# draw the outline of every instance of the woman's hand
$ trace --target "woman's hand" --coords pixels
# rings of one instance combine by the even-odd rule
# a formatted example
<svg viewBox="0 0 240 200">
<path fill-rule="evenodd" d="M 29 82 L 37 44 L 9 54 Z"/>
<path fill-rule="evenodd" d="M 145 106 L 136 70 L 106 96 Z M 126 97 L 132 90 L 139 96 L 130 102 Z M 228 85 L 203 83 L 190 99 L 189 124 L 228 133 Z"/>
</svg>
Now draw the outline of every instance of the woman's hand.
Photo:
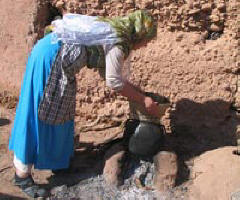
<svg viewBox="0 0 240 200">
<path fill-rule="evenodd" d="M 152 98 L 147 96 L 144 99 L 144 103 L 145 109 L 149 114 L 155 117 L 160 118 L 160 107 L 156 104 L 158 103 L 154 102 Z"/>
<path fill-rule="evenodd" d="M 155 102 L 153 100 L 151 97 L 147 96 L 144 95 L 144 92 L 142 92 L 130 83 L 128 82 L 126 82 L 123 88 L 118 92 L 122 95 L 126 97 L 130 100 L 135 102 L 142 106 L 146 112 L 155 117 L 160 118 L 164 115 L 166 110 L 169 106 L 168 104 L 165 105 L 161 107 Z"/>
</svg>

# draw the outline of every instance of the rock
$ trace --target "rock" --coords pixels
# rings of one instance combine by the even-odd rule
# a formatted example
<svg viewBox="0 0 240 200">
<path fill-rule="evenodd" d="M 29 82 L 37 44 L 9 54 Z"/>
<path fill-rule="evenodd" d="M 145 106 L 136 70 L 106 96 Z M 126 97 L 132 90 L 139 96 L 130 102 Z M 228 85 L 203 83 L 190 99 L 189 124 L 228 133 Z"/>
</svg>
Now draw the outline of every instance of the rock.
<svg viewBox="0 0 240 200">
<path fill-rule="evenodd" d="M 221 32 L 223 30 L 223 26 L 215 24 L 214 22 L 212 25 L 211 23 L 210 29 L 211 31 L 216 32 Z"/>
<path fill-rule="evenodd" d="M 194 8 L 193 7 L 193 2 L 194 1 L 190 0 L 187 2 L 187 7 L 190 9 Z"/>
<path fill-rule="evenodd" d="M 203 11 L 210 11 L 212 8 L 212 4 L 210 3 L 204 3 L 206 4 L 202 4 L 201 9 Z"/>
<path fill-rule="evenodd" d="M 197 22 L 191 21 L 189 23 L 189 27 L 193 28 L 197 28 L 199 26 L 195 23 Z"/>
<path fill-rule="evenodd" d="M 208 31 L 205 31 L 201 33 L 201 36 L 202 40 L 206 40 L 207 39 L 209 34 Z"/>
<path fill-rule="evenodd" d="M 181 27 L 184 28 L 189 28 L 187 27 L 189 22 L 186 20 L 185 19 L 182 23 Z"/>
<path fill-rule="evenodd" d="M 107 151 L 104 157 L 105 163 L 103 171 L 103 175 L 105 180 L 107 184 L 117 186 L 121 185 L 123 180 L 122 179 L 120 176 L 121 175 L 122 163 L 123 162 L 121 162 L 125 153 L 124 147 L 123 146 L 119 144 L 115 144 Z"/>
<path fill-rule="evenodd" d="M 193 42 L 194 44 L 198 44 L 202 41 L 201 36 L 202 35 L 196 34 L 193 38 Z"/>
<path fill-rule="evenodd" d="M 178 20 L 178 16 L 176 15 L 172 15 L 171 18 L 171 22 L 176 23 Z"/>
<path fill-rule="evenodd" d="M 176 27 L 176 24 L 172 22 L 169 22 L 168 24 L 168 28 L 169 26 L 171 30 L 172 29 Z"/>
<path fill-rule="evenodd" d="M 97 96 L 93 97 L 92 96 L 92 101 L 93 103 L 97 103 L 101 101 L 101 98 Z"/>
<path fill-rule="evenodd" d="M 219 22 L 220 21 L 220 17 L 217 15 L 211 15 L 210 18 L 212 22 Z"/>
<path fill-rule="evenodd" d="M 63 2 L 65 1 L 58 1 L 55 6 L 57 7 L 55 8 L 62 9 L 65 3 Z"/>
<path fill-rule="evenodd" d="M 176 37 L 176 41 L 181 41 L 183 39 L 184 35 L 183 33 L 178 33 Z"/>
<path fill-rule="evenodd" d="M 188 48 L 184 48 L 184 52 L 188 54 L 190 53 L 190 49 Z"/>
<path fill-rule="evenodd" d="M 221 10 L 221 11 L 226 9 L 226 7 L 225 3 L 219 3 L 217 6 L 218 9 Z"/>
<path fill-rule="evenodd" d="M 193 9 L 189 11 L 188 14 L 190 15 L 194 15 L 200 12 L 200 9 Z"/>
<path fill-rule="evenodd" d="M 189 188 L 190 193 L 189 194 L 189 199 L 203 200 L 212 200 L 214 199 L 229 200 L 231 196 L 234 197 L 240 196 L 235 192 L 239 192 L 239 181 L 240 161 L 239 156 L 232 154 L 233 150 L 235 150 L 236 146 L 231 146 L 227 147 L 224 147 L 209 151 L 205 152 L 195 159 L 194 160 L 194 165 L 192 171 L 195 175 L 192 183 Z M 231 199 L 238 200 L 233 198 Z"/>
<path fill-rule="evenodd" d="M 222 22 L 223 22 L 227 16 L 226 17 L 226 13 L 220 13 L 219 15 L 221 23 Z"/>
<path fill-rule="evenodd" d="M 160 13 L 160 11 L 156 9 L 153 11 L 153 15 L 159 15 Z"/>
<path fill-rule="evenodd" d="M 165 9 L 163 14 L 166 16 L 170 16 L 170 10 L 166 8 L 167 9 Z"/>
<path fill-rule="evenodd" d="M 100 6 L 98 2 L 94 3 L 93 4 L 92 2 L 91 7 L 95 9 L 99 8 L 99 6 Z"/>
<path fill-rule="evenodd" d="M 118 3 L 116 6 L 117 9 L 122 9 L 123 8 L 123 4 L 122 3 Z"/>
<path fill-rule="evenodd" d="M 194 8 L 200 8 L 200 3 L 198 2 L 194 2 L 193 5 Z"/>
<path fill-rule="evenodd" d="M 183 14 L 183 8 L 181 6 L 177 11 L 177 15 L 180 16 Z"/>
<path fill-rule="evenodd" d="M 135 2 L 132 0 L 126 0 L 125 3 L 129 4 L 133 4 Z"/>
<path fill-rule="evenodd" d="M 79 8 L 86 8 L 86 3 L 84 2 L 79 2 Z"/>
<path fill-rule="evenodd" d="M 154 188 L 158 191 L 163 192 L 173 188 L 175 186 L 175 182 L 177 174 L 178 167 L 177 166 L 177 157 L 175 153 L 173 152 L 165 151 L 161 151 L 155 156 L 154 157 L 155 170 L 154 177 Z"/>
<path fill-rule="evenodd" d="M 143 7 L 141 8 L 148 8 L 152 6 L 153 2 L 152 0 L 144 0 L 142 4 Z"/>
</svg>

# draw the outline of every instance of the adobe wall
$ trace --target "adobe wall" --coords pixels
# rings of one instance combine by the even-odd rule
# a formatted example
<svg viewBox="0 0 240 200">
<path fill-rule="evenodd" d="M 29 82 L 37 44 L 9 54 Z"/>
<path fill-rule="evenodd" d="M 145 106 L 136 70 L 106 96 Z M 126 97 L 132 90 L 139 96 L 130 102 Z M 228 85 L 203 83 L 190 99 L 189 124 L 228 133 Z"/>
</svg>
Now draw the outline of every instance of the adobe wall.
<svg viewBox="0 0 240 200">
<path fill-rule="evenodd" d="M 28 51 L 32 44 L 32 37 L 28 37 L 32 34 L 29 26 L 31 23 L 29 22 L 33 20 L 32 14 L 33 12 L 33 0 L 27 1 L 8 1 L 0 0 L 1 11 L 0 14 L 0 28 L 1 32 L 0 37 L 0 56 L 1 54 L 0 67 L 1 71 L 0 86 L 1 91 L 6 90 L 13 90 L 18 92 L 22 78 L 22 74 L 24 69 Z"/>
<path fill-rule="evenodd" d="M 237 24 L 237 0 L 232 1 L 202 0 L 189 1 L 157 0 L 136 0 L 116 1 L 98 0 L 84 1 L 80 0 L 70 1 L 57 0 L 51 1 L 25 1 L 17 2 L 9 1 L 8 6 L 1 0 L 0 5 L 7 7 L 4 17 L 0 18 L 0 26 L 2 31 L 0 53 L 4 56 L 0 63 L 0 68 L 4 75 L 0 80 L 2 89 L 18 93 L 25 66 L 27 55 L 35 39 L 42 36 L 43 27 L 50 22 L 54 14 L 49 3 L 54 7 L 58 7 L 61 12 L 61 7 L 65 2 L 68 11 L 85 14 L 107 16 L 124 15 L 136 9 L 141 8 L 149 10 L 159 22 L 158 37 L 146 46 L 132 53 L 131 58 L 131 80 L 145 90 L 169 97 L 174 106 L 164 119 L 164 124 L 167 125 L 169 131 L 206 133 L 221 134 L 228 134 L 233 133 L 238 122 L 235 113 L 231 110 L 231 106 L 240 107 L 239 70 L 237 63 L 239 59 L 239 28 Z M 126 119 L 129 111 L 128 102 L 121 97 L 111 96 L 110 91 L 105 87 L 105 83 L 96 71 L 84 68 L 78 75 L 78 87 L 76 121 L 76 129 L 81 131 L 84 125 L 96 122 L 104 127 L 106 124 L 112 125 L 119 120 Z M 94 132 L 96 138 L 109 137 L 120 130 L 116 128 L 110 128 L 103 131 Z M 92 131 L 87 131 L 83 135 L 92 140 Z M 10 14 L 13 7 L 15 15 Z"/>
<path fill-rule="evenodd" d="M 9 108 L 15 108 L 17 100 L 20 90 L 22 80 L 26 65 L 27 59 L 33 45 L 38 38 L 42 37 L 43 33 L 43 27 L 50 23 L 56 11 L 51 6 L 49 1 L 28 0 L 14 1 L 12 0 L 8 1 L 0 0 L 1 11 L 0 14 L 0 53 L 1 57 L 0 62 L 0 68 L 2 76 L 0 78 L 0 104 L 2 104 Z"/>
<path fill-rule="evenodd" d="M 59 8 L 65 4 L 69 12 L 73 12 L 85 14 L 114 16 L 117 15 L 124 15 L 136 9 L 141 8 L 149 10 L 158 21 L 159 28 L 157 38 L 146 46 L 132 53 L 131 58 L 131 80 L 145 90 L 150 92 L 154 92 L 164 96 L 169 97 L 174 106 L 163 120 L 169 131 L 180 133 L 213 134 L 213 138 L 219 134 L 229 139 L 228 143 L 230 144 L 238 121 L 235 114 L 232 110 L 232 106 L 239 107 L 239 102 L 238 76 L 239 70 L 236 62 L 239 61 L 238 42 L 239 35 L 237 27 L 237 1 L 175 1 L 167 0 L 163 1 L 157 0 L 129 1 L 69 1 L 65 2 L 60 0 L 52 3 Z M 110 92 L 105 87 L 103 82 L 97 72 L 87 69 L 83 69 L 78 76 L 79 84 L 79 92 L 77 98 L 77 112 L 76 121 L 77 127 L 88 124 L 96 120 L 100 122 L 98 116 L 102 116 L 102 123 L 111 122 L 115 118 L 126 119 L 128 111 L 128 103 L 120 97 L 111 97 Z M 92 131 L 83 135 L 91 137 Z M 115 129 L 109 129 L 110 135 Z M 104 130 L 104 134 L 107 135 L 106 130 Z M 100 136 L 103 134 L 99 131 Z"/>
</svg>

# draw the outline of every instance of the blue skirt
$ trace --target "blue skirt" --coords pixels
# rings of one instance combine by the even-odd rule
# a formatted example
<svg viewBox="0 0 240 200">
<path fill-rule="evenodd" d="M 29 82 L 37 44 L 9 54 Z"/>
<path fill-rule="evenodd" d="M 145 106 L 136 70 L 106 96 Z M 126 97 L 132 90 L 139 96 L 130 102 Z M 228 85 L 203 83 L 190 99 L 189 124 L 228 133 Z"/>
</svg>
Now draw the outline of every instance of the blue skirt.
<svg viewBox="0 0 240 200">
<path fill-rule="evenodd" d="M 21 92 L 14 122 L 9 143 L 9 149 L 13 151 L 16 158 L 25 164 L 33 164 L 36 169 L 59 169 L 68 167 L 70 159 L 73 154 L 74 128 L 74 121 L 69 121 L 61 125 L 49 125 L 38 119 L 38 108 L 41 98 L 43 95 L 45 86 L 53 64 L 62 43 L 51 44 L 51 34 L 48 34 L 35 45 L 29 57 L 21 89 Z"/>
</svg>

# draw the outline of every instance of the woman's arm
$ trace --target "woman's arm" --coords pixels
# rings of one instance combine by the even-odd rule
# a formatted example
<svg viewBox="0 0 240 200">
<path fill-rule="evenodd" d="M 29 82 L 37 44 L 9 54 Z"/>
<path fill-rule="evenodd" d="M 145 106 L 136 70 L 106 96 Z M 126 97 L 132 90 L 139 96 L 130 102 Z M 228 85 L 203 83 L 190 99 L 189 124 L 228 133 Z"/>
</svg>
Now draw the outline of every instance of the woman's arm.
<svg viewBox="0 0 240 200">
<path fill-rule="evenodd" d="M 151 115 L 158 118 L 160 117 L 160 109 L 156 102 L 154 102 L 152 98 L 147 96 L 145 96 L 143 92 L 139 91 L 139 89 L 135 87 L 135 86 L 128 82 L 125 82 L 124 86 L 123 87 L 120 91 L 118 91 L 121 95 L 127 97 L 129 100 L 134 101 L 139 104 Z"/>
<path fill-rule="evenodd" d="M 149 114 L 154 116 L 156 117 L 160 117 L 160 109 L 158 105 L 154 102 L 152 98 L 144 95 L 144 92 L 140 91 L 140 89 L 130 83 L 122 77 L 122 71 L 121 71 L 124 61 L 124 57 L 123 53 L 119 48 L 115 46 L 107 53 L 106 58 L 106 85 L 113 90 L 126 97 L 131 101 L 133 101 L 141 105 Z"/>
</svg>

